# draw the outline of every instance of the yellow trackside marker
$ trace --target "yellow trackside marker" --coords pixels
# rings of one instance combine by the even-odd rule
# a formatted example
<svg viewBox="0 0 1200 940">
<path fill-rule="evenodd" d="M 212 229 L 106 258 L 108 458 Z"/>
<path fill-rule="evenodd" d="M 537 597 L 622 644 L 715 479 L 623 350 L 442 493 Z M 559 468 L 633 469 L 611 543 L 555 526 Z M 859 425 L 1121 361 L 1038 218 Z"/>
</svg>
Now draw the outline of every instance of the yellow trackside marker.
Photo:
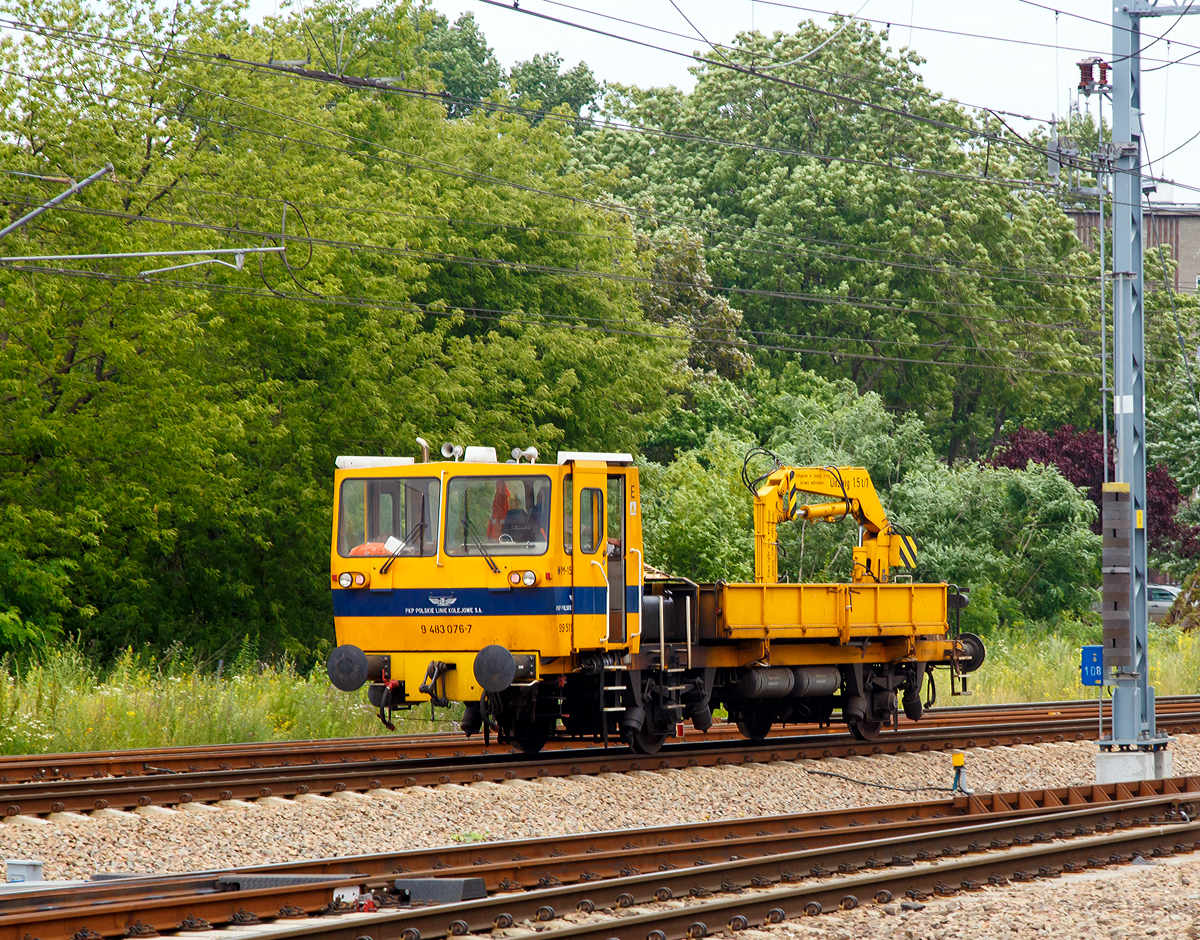
<svg viewBox="0 0 1200 940">
<path fill-rule="evenodd" d="M 952 753 L 952 765 L 954 769 L 954 777 L 951 790 L 954 792 L 960 792 L 969 793 L 965 785 L 965 753 L 960 751 Z"/>
<path fill-rule="evenodd" d="M 1143 510 L 1137 510 L 1136 515 L 1136 529 L 1143 529 Z"/>
</svg>

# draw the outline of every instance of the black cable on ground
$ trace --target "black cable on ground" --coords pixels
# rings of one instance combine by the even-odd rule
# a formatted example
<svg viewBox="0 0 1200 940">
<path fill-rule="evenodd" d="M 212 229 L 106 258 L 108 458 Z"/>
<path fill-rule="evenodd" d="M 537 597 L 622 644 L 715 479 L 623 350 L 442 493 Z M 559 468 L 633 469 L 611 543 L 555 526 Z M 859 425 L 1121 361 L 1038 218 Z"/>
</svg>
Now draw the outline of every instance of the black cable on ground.
<svg viewBox="0 0 1200 940">
<path fill-rule="evenodd" d="M 858 780 L 844 775 L 825 771 L 806 770 L 805 773 L 836 778 L 866 786 L 902 792 L 912 792 L 931 791 L 955 793 L 960 791 L 953 788 L 932 786 L 902 787 L 874 782 Z"/>
</svg>

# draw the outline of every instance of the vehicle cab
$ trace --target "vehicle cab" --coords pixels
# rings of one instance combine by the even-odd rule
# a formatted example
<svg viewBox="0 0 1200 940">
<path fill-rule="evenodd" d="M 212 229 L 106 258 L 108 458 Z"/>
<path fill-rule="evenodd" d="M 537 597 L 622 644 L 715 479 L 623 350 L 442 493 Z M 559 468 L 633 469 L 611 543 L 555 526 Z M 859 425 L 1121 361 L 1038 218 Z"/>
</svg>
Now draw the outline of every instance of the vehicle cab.
<svg viewBox="0 0 1200 940">
<path fill-rule="evenodd" d="M 383 711 L 428 701 L 441 708 L 451 701 L 474 702 L 507 689 L 576 670 L 581 651 L 637 652 L 643 556 L 638 476 L 629 454 L 561 452 L 554 464 L 538 463 L 536 449 L 514 450 L 511 461 L 500 463 L 493 448 L 444 446 L 442 461 L 344 456 L 336 461 L 330 580 L 337 647 L 328 667 L 334 684 L 348 692 L 370 681 L 369 700 Z"/>
</svg>

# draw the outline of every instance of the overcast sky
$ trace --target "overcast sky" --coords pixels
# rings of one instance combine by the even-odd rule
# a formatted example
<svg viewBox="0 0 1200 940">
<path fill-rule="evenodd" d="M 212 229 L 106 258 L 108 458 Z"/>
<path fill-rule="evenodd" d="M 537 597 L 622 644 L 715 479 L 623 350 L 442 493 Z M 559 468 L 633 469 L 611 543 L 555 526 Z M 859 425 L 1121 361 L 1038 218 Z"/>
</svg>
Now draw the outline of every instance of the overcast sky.
<svg viewBox="0 0 1200 940">
<path fill-rule="evenodd" d="M 961 102 L 1009 110 L 1045 121 L 1069 108 L 1078 78 L 1077 61 L 1089 53 L 1111 58 L 1112 40 L 1108 3 L 1088 0 L 1046 0 L 1063 13 L 1018 0 L 872 0 L 790 0 L 786 3 L 760 0 L 674 0 L 699 31 L 713 43 L 729 42 L 740 30 L 794 30 L 798 22 L 811 18 L 824 25 L 830 12 L 855 13 L 881 27 L 889 24 L 892 48 L 911 45 L 927 62 L 922 71 L 928 86 Z M 434 0 L 436 7 L 453 20 L 463 11 L 472 11 L 503 64 L 510 65 L 540 52 L 557 51 L 570 65 L 584 60 L 600 79 L 644 86 L 670 84 L 690 89 L 689 59 L 648 49 L 475 0 Z M 1181 18 L 1167 37 L 1144 52 L 1143 106 L 1147 145 L 1157 173 L 1200 188 L 1200 139 L 1167 158 L 1164 173 L 1158 157 L 1179 146 L 1200 129 L 1200 15 Z M 707 48 L 670 0 L 520 0 L 521 8 L 690 53 Z M 1161 187 L 1156 199 L 1200 203 L 1200 193 Z M 1168 18 L 1146 21 L 1144 46 L 1176 21 Z M 1150 67 L 1196 52 L 1188 62 L 1151 72 Z M 598 13 L 681 35 L 660 32 L 601 17 Z"/>
</svg>

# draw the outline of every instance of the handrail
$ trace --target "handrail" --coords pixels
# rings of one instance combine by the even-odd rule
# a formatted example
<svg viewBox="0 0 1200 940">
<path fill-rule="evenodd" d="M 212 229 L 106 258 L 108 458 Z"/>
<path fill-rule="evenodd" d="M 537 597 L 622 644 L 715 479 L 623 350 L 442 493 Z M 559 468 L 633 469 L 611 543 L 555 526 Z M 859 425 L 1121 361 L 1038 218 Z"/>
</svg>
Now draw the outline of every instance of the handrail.
<svg viewBox="0 0 1200 940">
<path fill-rule="evenodd" d="M 445 485 L 445 476 L 446 470 L 440 472 L 439 512 L 438 529 L 436 537 L 436 563 L 438 567 L 443 567 L 442 557 L 442 545 L 447 504 Z"/>
<path fill-rule="evenodd" d="M 606 591 L 605 598 L 605 608 L 603 614 L 603 624 L 604 628 L 602 636 L 601 645 L 606 647 L 608 644 L 610 605 L 610 588 L 609 579 L 604 564 L 592 558 L 589 563 L 598 567 L 603 578 L 604 578 Z"/>
<path fill-rule="evenodd" d="M 628 552 L 638 554 L 639 558 L 639 594 L 638 598 L 639 610 L 638 630 L 636 637 L 639 641 L 640 648 L 640 640 L 643 630 L 644 606 L 643 602 L 644 598 L 644 565 L 642 551 L 638 549 L 632 548 Z M 629 636 L 627 642 L 632 643 L 634 636 Z"/>
</svg>

